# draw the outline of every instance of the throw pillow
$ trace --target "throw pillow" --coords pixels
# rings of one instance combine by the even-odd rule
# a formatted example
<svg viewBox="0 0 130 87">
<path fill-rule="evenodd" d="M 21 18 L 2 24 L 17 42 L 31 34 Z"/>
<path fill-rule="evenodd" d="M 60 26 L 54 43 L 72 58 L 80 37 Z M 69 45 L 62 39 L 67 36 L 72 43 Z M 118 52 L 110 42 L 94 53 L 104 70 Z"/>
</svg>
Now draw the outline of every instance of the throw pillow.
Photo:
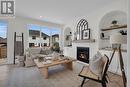
<svg viewBox="0 0 130 87">
<path fill-rule="evenodd" d="M 97 54 L 94 55 L 92 59 L 90 59 L 90 62 L 89 67 L 91 71 L 95 74 L 99 76 L 101 76 L 103 69 L 104 63 L 102 59 L 102 57 L 103 57 L 99 51 L 98 50 Z"/>
<path fill-rule="evenodd" d="M 54 52 L 52 54 L 52 60 L 56 60 L 59 59 L 60 55 L 58 54 L 60 53 Z"/>
</svg>

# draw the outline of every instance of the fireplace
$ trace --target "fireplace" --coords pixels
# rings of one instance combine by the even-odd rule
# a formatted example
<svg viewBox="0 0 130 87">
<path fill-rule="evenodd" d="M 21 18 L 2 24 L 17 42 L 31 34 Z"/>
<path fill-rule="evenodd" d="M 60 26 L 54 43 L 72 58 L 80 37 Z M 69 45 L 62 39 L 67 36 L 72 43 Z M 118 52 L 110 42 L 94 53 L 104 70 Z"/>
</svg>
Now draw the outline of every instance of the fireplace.
<svg viewBox="0 0 130 87">
<path fill-rule="evenodd" d="M 77 47 L 77 60 L 87 63 L 89 63 L 89 47 Z"/>
</svg>

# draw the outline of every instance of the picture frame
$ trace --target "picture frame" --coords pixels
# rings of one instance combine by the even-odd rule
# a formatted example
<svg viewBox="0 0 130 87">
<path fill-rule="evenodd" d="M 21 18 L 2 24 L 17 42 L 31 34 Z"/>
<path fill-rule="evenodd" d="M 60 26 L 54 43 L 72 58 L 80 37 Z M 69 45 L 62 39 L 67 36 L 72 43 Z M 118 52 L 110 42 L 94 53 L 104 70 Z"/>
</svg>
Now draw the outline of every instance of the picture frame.
<svg viewBox="0 0 130 87">
<path fill-rule="evenodd" d="M 90 29 L 86 29 L 82 31 L 82 38 L 83 40 L 87 40 L 90 39 Z"/>
</svg>

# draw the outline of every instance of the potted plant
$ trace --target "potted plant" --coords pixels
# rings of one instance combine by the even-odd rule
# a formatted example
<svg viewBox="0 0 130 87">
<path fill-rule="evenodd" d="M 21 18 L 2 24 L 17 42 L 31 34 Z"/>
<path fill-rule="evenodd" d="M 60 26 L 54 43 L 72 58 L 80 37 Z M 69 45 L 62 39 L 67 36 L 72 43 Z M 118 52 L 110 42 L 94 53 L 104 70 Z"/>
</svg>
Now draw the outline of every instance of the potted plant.
<svg viewBox="0 0 130 87">
<path fill-rule="evenodd" d="M 111 23 L 111 24 L 116 25 L 117 24 L 117 20 L 113 20 Z"/>
<path fill-rule="evenodd" d="M 122 34 L 120 35 L 127 35 L 127 31 L 122 30 L 118 31 Z"/>
<path fill-rule="evenodd" d="M 111 22 L 112 26 L 110 27 L 116 27 L 120 25 L 116 24 L 119 22 L 116 20 L 114 20 Z"/>
<path fill-rule="evenodd" d="M 60 50 L 59 43 L 58 42 L 54 42 L 51 48 L 53 52 L 54 51 L 59 52 Z"/>
</svg>

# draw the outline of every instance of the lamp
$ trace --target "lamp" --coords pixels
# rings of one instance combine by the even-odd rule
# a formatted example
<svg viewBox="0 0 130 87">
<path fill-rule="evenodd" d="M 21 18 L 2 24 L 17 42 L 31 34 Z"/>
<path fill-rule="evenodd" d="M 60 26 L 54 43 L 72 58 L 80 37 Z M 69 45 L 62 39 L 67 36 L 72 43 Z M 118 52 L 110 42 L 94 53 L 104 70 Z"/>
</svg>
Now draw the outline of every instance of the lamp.
<svg viewBox="0 0 130 87">
<path fill-rule="evenodd" d="M 111 35 L 110 38 L 110 43 L 113 44 L 127 44 L 127 36 L 125 35 Z"/>
<path fill-rule="evenodd" d="M 125 35 L 111 35 L 110 38 L 110 42 L 113 46 L 114 45 L 118 47 L 114 47 L 113 50 L 114 50 L 111 57 L 109 64 L 109 66 L 111 62 L 115 52 L 117 50 L 119 54 L 119 58 L 121 71 L 123 80 L 124 87 L 126 87 L 127 81 L 125 73 L 123 60 L 122 57 L 121 48 L 121 44 L 126 44 L 127 42 L 127 36 Z"/>
</svg>

